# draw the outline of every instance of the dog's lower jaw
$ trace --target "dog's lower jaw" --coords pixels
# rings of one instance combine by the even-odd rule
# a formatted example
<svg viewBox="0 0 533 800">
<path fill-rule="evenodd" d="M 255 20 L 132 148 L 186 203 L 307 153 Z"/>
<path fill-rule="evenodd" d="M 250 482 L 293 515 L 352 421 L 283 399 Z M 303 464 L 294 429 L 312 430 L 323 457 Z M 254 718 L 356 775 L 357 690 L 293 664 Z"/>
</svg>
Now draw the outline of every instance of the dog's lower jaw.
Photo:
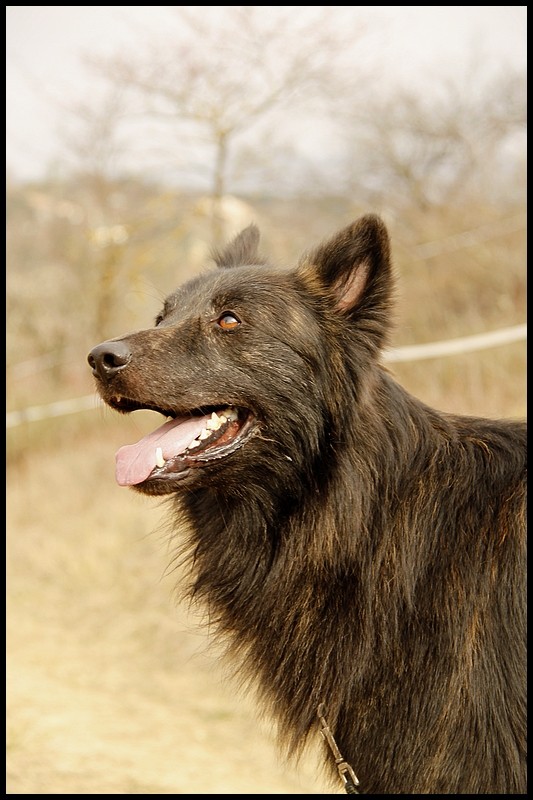
<svg viewBox="0 0 533 800">
<path fill-rule="evenodd" d="M 130 487 L 141 493 L 156 496 L 178 493 L 198 483 L 200 476 L 202 484 L 209 483 L 213 465 L 221 466 L 225 460 L 238 455 L 241 448 L 245 447 L 252 437 L 259 433 L 259 426 L 256 418 L 251 415 L 245 421 L 236 437 L 228 441 L 198 453 L 188 452 L 167 461 L 161 466 L 157 466 L 151 473 L 147 479 Z M 221 470 L 217 469 L 218 475 Z"/>
<path fill-rule="evenodd" d="M 139 484 L 133 485 L 130 488 L 139 493 L 150 496 L 160 496 L 176 494 L 183 491 L 186 487 L 191 485 L 191 469 L 183 471 L 178 479 L 166 479 L 150 478 Z"/>
</svg>

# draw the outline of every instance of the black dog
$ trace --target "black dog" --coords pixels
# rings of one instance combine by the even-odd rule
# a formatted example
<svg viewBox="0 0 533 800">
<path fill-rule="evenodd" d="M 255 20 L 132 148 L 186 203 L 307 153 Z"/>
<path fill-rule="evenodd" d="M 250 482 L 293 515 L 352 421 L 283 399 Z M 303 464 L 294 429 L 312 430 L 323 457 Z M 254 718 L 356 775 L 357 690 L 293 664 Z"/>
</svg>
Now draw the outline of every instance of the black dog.
<svg viewBox="0 0 533 800">
<path fill-rule="evenodd" d="M 88 356 L 100 394 L 110 406 L 124 413 L 147 407 L 171 418 L 154 433 L 117 453 L 117 481 L 147 494 L 171 496 L 191 569 L 190 595 L 202 601 L 244 676 L 259 684 L 260 695 L 279 723 L 281 740 L 293 754 L 326 723 L 327 755 L 335 775 L 335 742 L 342 756 L 337 764 L 347 792 L 356 794 L 354 768 L 363 793 L 525 793 L 525 514 L 526 424 L 438 413 L 404 391 L 379 362 L 389 326 L 392 284 L 388 234 L 381 220 L 369 214 L 308 254 L 293 271 L 276 271 L 257 256 L 259 230 L 251 225 L 214 259 L 219 267 L 186 283 L 167 299 L 154 327 L 99 344 Z"/>
</svg>

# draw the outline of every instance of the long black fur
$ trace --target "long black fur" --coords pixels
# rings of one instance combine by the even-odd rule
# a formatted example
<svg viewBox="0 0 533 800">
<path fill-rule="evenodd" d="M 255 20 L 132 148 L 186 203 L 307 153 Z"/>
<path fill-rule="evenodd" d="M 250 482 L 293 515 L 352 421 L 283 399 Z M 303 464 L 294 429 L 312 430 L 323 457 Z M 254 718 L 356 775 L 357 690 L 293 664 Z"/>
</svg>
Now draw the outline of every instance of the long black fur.
<svg viewBox="0 0 533 800">
<path fill-rule="evenodd" d="M 214 257 L 218 268 L 192 280 L 168 298 L 156 327 L 116 339 L 132 353 L 127 365 L 109 375 L 95 369 L 98 388 L 106 401 L 119 394 L 146 406 L 180 411 L 226 404 L 251 408 L 257 420 L 257 432 L 236 453 L 193 471 L 185 481 L 140 484 L 139 489 L 152 494 L 169 493 L 180 529 L 186 525 L 192 596 L 201 601 L 243 674 L 258 685 L 263 702 L 278 722 L 281 740 L 291 752 L 298 752 L 309 736 L 318 736 L 317 708 L 322 701 L 340 751 L 359 776 L 362 793 L 525 793 L 525 621 L 525 508 L 526 424 L 452 415 L 431 409 L 405 391 L 379 362 L 390 324 L 393 287 L 387 230 L 379 218 L 368 214 L 304 257 L 293 271 L 275 271 L 258 255 L 258 230 L 252 225 Z M 242 324 L 225 332 L 212 321 L 230 310 Z M 337 778 L 331 753 L 324 754 Z"/>
</svg>

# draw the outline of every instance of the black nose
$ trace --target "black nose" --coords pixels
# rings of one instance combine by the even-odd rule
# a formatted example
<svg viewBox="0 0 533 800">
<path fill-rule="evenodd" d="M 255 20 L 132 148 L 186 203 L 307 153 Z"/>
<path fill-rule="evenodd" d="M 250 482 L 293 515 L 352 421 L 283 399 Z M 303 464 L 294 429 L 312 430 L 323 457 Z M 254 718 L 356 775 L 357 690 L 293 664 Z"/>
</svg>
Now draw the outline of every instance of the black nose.
<svg viewBox="0 0 533 800">
<path fill-rule="evenodd" d="M 110 378 L 117 372 L 125 367 L 131 359 L 132 355 L 130 348 L 124 341 L 106 341 L 95 347 L 89 354 L 87 360 L 95 375 L 104 380 Z"/>
</svg>

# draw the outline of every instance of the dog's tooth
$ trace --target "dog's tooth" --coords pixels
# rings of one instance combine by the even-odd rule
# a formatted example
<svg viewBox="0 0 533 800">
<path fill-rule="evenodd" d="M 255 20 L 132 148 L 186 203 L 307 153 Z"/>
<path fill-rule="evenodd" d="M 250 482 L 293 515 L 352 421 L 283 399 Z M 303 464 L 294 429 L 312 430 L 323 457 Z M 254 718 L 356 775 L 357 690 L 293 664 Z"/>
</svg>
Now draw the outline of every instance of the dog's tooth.
<svg viewBox="0 0 533 800">
<path fill-rule="evenodd" d="M 229 408 L 227 409 L 226 409 L 224 413 L 227 419 L 227 420 L 232 422 L 237 420 L 238 419 L 238 415 L 236 411 L 233 409 Z"/>
<path fill-rule="evenodd" d="M 162 453 L 162 449 L 163 448 L 160 447 L 156 448 L 156 453 L 155 455 L 156 459 L 156 463 L 158 467 L 163 467 L 166 463 Z"/>
<path fill-rule="evenodd" d="M 210 418 L 206 424 L 206 428 L 213 431 L 217 430 L 221 427 L 222 423 L 221 419 L 219 417 L 216 412 L 213 412 Z"/>
<path fill-rule="evenodd" d="M 226 416 L 223 414 L 222 413 L 219 417 L 221 424 L 225 424 L 228 421 Z"/>
<path fill-rule="evenodd" d="M 187 447 L 188 450 L 195 448 L 199 446 L 200 446 L 201 442 L 196 439 L 193 439 Z"/>
<path fill-rule="evenodd" d="M 199 435 L 197 439 L 204 440 L 211 436 L 213 432 L 212 430 L 209 430 L 205 427 Z"/>
</svg>

